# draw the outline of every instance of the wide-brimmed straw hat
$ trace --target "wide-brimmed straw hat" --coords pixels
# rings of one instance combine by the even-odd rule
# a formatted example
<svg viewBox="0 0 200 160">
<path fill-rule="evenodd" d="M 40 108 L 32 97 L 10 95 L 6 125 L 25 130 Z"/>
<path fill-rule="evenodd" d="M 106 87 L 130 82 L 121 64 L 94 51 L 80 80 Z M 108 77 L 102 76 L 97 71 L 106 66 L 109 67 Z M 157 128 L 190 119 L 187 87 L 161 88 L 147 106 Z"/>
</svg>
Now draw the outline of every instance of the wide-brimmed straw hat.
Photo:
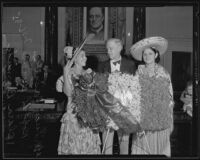
<svg viewBox="0 0 200 160">
<path fill-rule="evenodd" d="M 152 47 L 159 51 L 159 54 L 162 55 L 166 52 L 168 46 L 168 42 L 165 38 L 161 37 L 148 37 L 150 38 L 146 38 L 141 40 L 133 45 L 132 46 L 130 49 L 130 52 L 133 57 L 137 60 L 141 61 L 142 59 L 142 55 L 143 51 L 147 48 Z"/>
</svg>

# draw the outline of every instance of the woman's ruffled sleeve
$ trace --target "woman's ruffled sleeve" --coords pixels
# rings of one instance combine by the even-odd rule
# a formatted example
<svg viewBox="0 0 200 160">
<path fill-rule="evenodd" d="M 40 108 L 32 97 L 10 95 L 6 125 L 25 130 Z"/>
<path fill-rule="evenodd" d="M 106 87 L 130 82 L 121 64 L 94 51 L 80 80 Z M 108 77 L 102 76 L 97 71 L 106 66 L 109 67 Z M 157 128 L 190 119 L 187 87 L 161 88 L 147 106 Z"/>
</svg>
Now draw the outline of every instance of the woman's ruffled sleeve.
<svg viewBox="0 0 200 160">
<path fill-rule="evenodd" d="M 174 105 L 173 94 L 173 89 L 170 75 L 166 69 L 164 67 L 160 66 L 158 67 L 158 71 L 157 75 L 158 77 L 162 77 L 166 79 L 168 83 L 168 87 L 169 95 L 171 100 L 171 104 L 170 102 L 169 107 L 172 107 L 172 109 Z"/>
<path fill-rule="evenodd" d="M 144 74 L 143 73 L 143 71 L 144 65 L 139 65 L 137 70 L 136 71 L 136 75 Z"/>
</svg>

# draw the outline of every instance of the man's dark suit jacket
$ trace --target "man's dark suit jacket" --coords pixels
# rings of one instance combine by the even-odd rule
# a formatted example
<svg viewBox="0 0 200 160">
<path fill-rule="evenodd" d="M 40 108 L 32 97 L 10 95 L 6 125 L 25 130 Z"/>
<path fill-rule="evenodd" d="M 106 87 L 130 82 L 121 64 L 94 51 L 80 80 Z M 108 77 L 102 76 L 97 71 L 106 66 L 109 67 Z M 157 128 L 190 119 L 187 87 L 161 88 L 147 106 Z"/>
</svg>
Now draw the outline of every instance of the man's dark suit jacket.
<svg viewBox="0 0 200 160">
<path fill-rule="evenodd" d="M 40 79 L 42 83 L 41 82 L 39 88 L 42 95 L 42 96 L 47 97 L 54 97 L 54 96 L 56 92 L 56 88 L 55 90 L 56 83 L 55 76 L 50 72 L 48 72 L 47 77 L 48 78 L 44 79 L 44 72 L 42 72 L 41 77 L 41 79 Z"/>
<path fill-rule="evenodd" d="M 121 61 L 120 70 L 123 73 L 135 74 L 136 68 L 136 66 L 133 60 L 129 59 L 125 57 L 122 57 Z M 107 72 L 111 73 L 111 69 L 110 60 L 108 60 L 104 62 L 100 62 L 98 69 L 98 72 L 103 73 Z"/>
</svg>

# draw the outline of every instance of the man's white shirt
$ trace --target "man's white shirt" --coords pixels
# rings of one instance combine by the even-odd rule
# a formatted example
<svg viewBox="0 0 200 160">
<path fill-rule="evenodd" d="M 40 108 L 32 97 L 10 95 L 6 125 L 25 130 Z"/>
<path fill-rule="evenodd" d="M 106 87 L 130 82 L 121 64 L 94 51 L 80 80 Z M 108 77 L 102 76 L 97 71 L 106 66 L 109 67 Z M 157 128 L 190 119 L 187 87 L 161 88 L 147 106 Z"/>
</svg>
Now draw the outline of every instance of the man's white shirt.
<svg viewBox="0 0 200 160">
<path fill-rule="evenodd" d="M 120 67 L 121 63 L 119 64 L 114 65 L 113 63 L 117 61 L 116 60 L 110 60 L 111 70 L 111 72 L 118 71 L 120 71 Z M 121 62 L 121 57 L 118 61 L 117 59 L 118 62 L 120 60 Z"/>
</svg>

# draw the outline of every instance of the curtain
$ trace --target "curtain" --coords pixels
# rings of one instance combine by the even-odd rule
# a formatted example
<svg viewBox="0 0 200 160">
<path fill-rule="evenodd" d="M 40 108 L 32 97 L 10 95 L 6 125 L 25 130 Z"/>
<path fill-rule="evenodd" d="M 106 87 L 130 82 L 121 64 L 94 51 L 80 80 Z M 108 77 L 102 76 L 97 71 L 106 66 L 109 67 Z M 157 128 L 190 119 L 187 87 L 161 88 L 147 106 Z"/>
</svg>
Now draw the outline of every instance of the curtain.
<svg viewBox="0 0 200 160">
<path fill-rule="evenodd" d="M 45 54 L 44 59 L 46 64 L 53 69 L 54 68 L 57 66 L 57 59 L 58 55 L 57 51 L 58 45 L 57 46 L 58 38 L 58 26 L 57 28 L 58 22 L 58 11 L 57 6 L 49 6 L 45 8 Z"/>
<path fill-rule="evenodd" d="M 146 25 L 145 20 L 146 22 L 146 11 L 145 7 L 134 7 L 134 13 L 133 28 L 133 44 L 142 39 L 145 38 L 145 33 Z"/>
<path fill-rule="evenodd" d="M 68 26 L 66 40 L 66 46 L 71 46 L 72 44 L 70 33 L 70 26 Z"/>
</svg>

